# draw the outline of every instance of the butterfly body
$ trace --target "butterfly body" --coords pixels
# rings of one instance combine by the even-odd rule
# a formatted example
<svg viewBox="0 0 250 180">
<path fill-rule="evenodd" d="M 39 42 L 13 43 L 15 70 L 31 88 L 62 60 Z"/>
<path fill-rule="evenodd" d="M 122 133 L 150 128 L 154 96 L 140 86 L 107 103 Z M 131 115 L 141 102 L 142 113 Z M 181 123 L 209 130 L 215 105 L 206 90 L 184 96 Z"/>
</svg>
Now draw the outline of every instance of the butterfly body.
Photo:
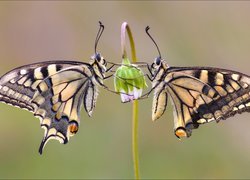
<svg viewBox="0 0 250 180">
<path fill-rule="evenodd" d="M 250 112 L 250 78 L 249 76 L 239 72 L 223 69 L 207 67 L 169 67 L 164 60 L 159 61 L 157 58 L 151 67 L 153 78 L 152 86 L 154 90 L 154 95 L 152 113 L 152 119 L 155 120 L 161 117 L 165 110 L 167 105 L 167 99 L 170 95 L 174 109 L 174 129 L 177 137 L 188 137 L 191 135 L 192 129 L 197 129 L 199 125 L 213 121 L 217 121 L 225 119 L 234 115 L 237 113 Z"/>
<path fill-rule="evenodd" d="M 40 147 L 39 152 L 42 153 L 43 148 L 49 139 L 56 139 L 65 144 L 68 142 L 70 136 L 72 136 L 77 132 L 80 121 L 80 110 L 83 104 L 85 110 L 90 117 L 95 107 L 98 94 L 98 85 L 102 86 L 104 78 L 105 78 L 106 64 L 105 60 L 97 53 L 89 63 L 85 63 L 72 61 L 50 61 L 26 65 L 12 70 L 1 77 L 0 82 L 0 101 L 18 107 L 31 111 L 34 115 L 40 119 L 41 127 L 45 129 L 44 137 Z"/>
</svg>

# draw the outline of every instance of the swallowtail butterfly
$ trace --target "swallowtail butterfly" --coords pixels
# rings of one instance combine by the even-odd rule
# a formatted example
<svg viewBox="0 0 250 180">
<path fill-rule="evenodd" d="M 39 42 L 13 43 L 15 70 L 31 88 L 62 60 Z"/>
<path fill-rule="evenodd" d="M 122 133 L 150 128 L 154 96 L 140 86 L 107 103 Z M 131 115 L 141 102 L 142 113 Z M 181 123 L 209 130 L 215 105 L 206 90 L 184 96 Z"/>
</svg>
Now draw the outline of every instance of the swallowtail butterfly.
<svg viewBox="0 0 250 180">
<path fill-rule="evenodd" d="M 41 154 L 46 143 L 51 139 L 56 139 L 65 144 L 68 142 L 69 138 L 77 133 L 80 120 L 80 110 L 83 104 L 85 110 L 89 116 L 91 116 L 96 104 L 98 89 L 97 85 L 105 87 L 103 83 L 105 76 L 107 62 L 105 60 L 100 54 L 96 52 L 96 48 L 100 37 L 105 27 L 100 23 L 100 27 L 95 42 L 95 55 L 91 57 L 90 63 L 77 62 L 71 61 L 50 61 L 26 65 L 12 70 L 7 73 L 0 78 L 0 101 L 18 107 L 31 111 L 34 115 L 40 119 L 41 126 L 45 131 L 44 136 L 39 149 L 40 154 Z"/>
<path fill-rule="evenodd" d="M 168 96 L 171 98 L 174 109 L 174 128 L 175 134 L 178 138 L 183 137 L 189 137 L 194 129 L 198 128 L 200 124 L 207 123 L 213 121 L 219 122 L 220 120 L 224 120 L 238 113 L 246 112 L 250 112 L 250 76 L 242 73 L 231 70 L 207 67 L 169 67 L 165 60 L 161 58 L 161 55 L 158 47 L 154 40 L 148 32 L 149 28 L 148 26 L 145 31 L 156 45 L 159 55 L 152 64 L 151 67 L 147 66 L 150 72 L 149 78 L 152 80 L 152 89 L 147 95 L 154 90 L 152 113 L 152 119 L 155 120 L 161 117 L 166 109 Z"/>
</svg>

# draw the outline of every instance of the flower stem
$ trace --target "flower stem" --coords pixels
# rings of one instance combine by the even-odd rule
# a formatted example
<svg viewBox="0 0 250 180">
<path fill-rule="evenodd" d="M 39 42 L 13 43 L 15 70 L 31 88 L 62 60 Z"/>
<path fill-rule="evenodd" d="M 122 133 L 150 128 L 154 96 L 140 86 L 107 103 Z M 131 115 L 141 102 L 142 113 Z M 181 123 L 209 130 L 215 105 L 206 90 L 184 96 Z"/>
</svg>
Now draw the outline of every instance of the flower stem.
<svg viewBox="0 0 250 180">
<path fill-rule="evenodd" d="M 133 106 L 132 125 L 132 151 L 133 157 L 134 173 L 135 179 L 140 179 L 139 172 L 139 163 L 138 144 L 138 102 L 139 101 L 135 100 L 133 102 Z M 127 31 L 130 43 L 132 60 L 132 63 L 134 63 L 137 61 L 135 47 L 133 38 L 132 33 L 129 26 L 127 22 L 125 22 L 122 24 L 121 31 L 121 39 L 122 55 L 122 59 L 127 59 L 126 44 L 126 33 Z"/>
<path fill-rule="evenodd" d="M 140 179 L 139 174 L 139 162 L 138 145 L 138 100 L 134 100 L 133 105 L 133 125 L 132 129 L 133 127 L 132 140 L 132 147 L 133 157 L 134 167 L 134 171 L 135 179 Z"/>
</svg>

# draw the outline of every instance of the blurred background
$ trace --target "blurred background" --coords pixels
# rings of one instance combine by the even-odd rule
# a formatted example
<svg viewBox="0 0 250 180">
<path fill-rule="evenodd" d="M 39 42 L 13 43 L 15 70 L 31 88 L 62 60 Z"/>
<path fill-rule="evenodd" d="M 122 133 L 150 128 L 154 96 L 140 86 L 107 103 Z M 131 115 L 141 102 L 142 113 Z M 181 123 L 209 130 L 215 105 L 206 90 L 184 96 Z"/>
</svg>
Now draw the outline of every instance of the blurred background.
<svg viewBox="0 0 250 180">
<path fill-rule="evenodd" d="M 108 60 L 117 63 L 121 62 L 120 29 L 122 22 L 127 21 L 131 27 L 137 51 L 138 60 L 151 63 L 158 54 L 155 47 L 145 32 L 145 27 L 149 24 L 151 33 L 160 47 L 162 55 L 171 66 L 210 66 L 230 69 L 249 74 L 250 60 L 250 2 L 245 1 L 241 2 L 232 1 L 224 2 L 206 1 L 202 2 L 170 1 L 139 2 L 125 1 L 117 2 L 113 1 L 75 2 L 65 1 L 59 2 L 37 1 L 14 1 L 8 2 L 0 1 L 0 71 L 1 75 L 17 66 L 47 60 L 71 60 L 88 62 L 94 51 L 94 42 L 98 28 L 98 21 L 102 21 L 105 26 L 105 30 L 97 49 Z M 37 153 L 44 131 L 40 128 L 39 121 L 31 113 L 0 103 L 0 178 L 57 178 L 61 179 L 74 178 L 133 178 L 133 172 L 131 148 L 131 122 L 132 104 L 124 104 L 120 103 L 120 97 L 100 88 L 100 94 L 98 98 L 97 106 L 91 119 L 82 111 L 80 131 L 65 146 L 56 141 L 49 141 L 42 156 Z M 206 124 L 193 131 L 192 137 L 188 139 L 178 140 L 173 133 L 173 110 L 170 102 L 164 115 L 156 122 L 151 122 L 151 111 L 152 95 L 147 99 L 139 102 L 139 140 L 140 170 L 142 178 L 238 178 L 250 178 L 250 148 L 249 113 L 237 115 L 223 122 Z M 113 83 L 111 78 L 106 84 L 113 89 Z"/>
</svg>

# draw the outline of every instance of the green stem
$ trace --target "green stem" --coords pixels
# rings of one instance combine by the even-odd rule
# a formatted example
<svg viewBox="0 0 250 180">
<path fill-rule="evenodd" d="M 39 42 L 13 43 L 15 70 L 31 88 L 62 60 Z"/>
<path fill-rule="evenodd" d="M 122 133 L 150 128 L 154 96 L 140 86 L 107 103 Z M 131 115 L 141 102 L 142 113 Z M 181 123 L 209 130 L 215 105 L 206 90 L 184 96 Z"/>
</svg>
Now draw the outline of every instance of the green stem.
<svg viewBox="0 0 250 180">
<path fill-rule="evenodd" d="M 132 147 L 133 157 L 134 167 L 134 171 L 135 179 L 140 179 L 139 172 L 139 162 L 138 145 L 138 100 L 134 100 L 133 105 L 133 125 L 132 129 L 133 127 L 132 138 Z"/>
<path fill-rule="evenodd" d="M 139 101 L 135 100 L 133 102 L 133 107 L 132 126 L 132 149 L 133 159 L 134 171 L 135 179 L 140 179 L 139 172 L 139 163 L 138 144 L 138 102 Z M 137 60 L 136 56 L 136 52 L 133 38 L 132 33 L 129 26 L 127 22 L 125 22 L 122 24 L 121 31 L 121 39 L 122 55 L 122 59 L 127 59 L 126 44 L 126 33 L 127 31 L 130 43 L 131 51 L 132 61 L 134 64 Z"/>
</svg>

